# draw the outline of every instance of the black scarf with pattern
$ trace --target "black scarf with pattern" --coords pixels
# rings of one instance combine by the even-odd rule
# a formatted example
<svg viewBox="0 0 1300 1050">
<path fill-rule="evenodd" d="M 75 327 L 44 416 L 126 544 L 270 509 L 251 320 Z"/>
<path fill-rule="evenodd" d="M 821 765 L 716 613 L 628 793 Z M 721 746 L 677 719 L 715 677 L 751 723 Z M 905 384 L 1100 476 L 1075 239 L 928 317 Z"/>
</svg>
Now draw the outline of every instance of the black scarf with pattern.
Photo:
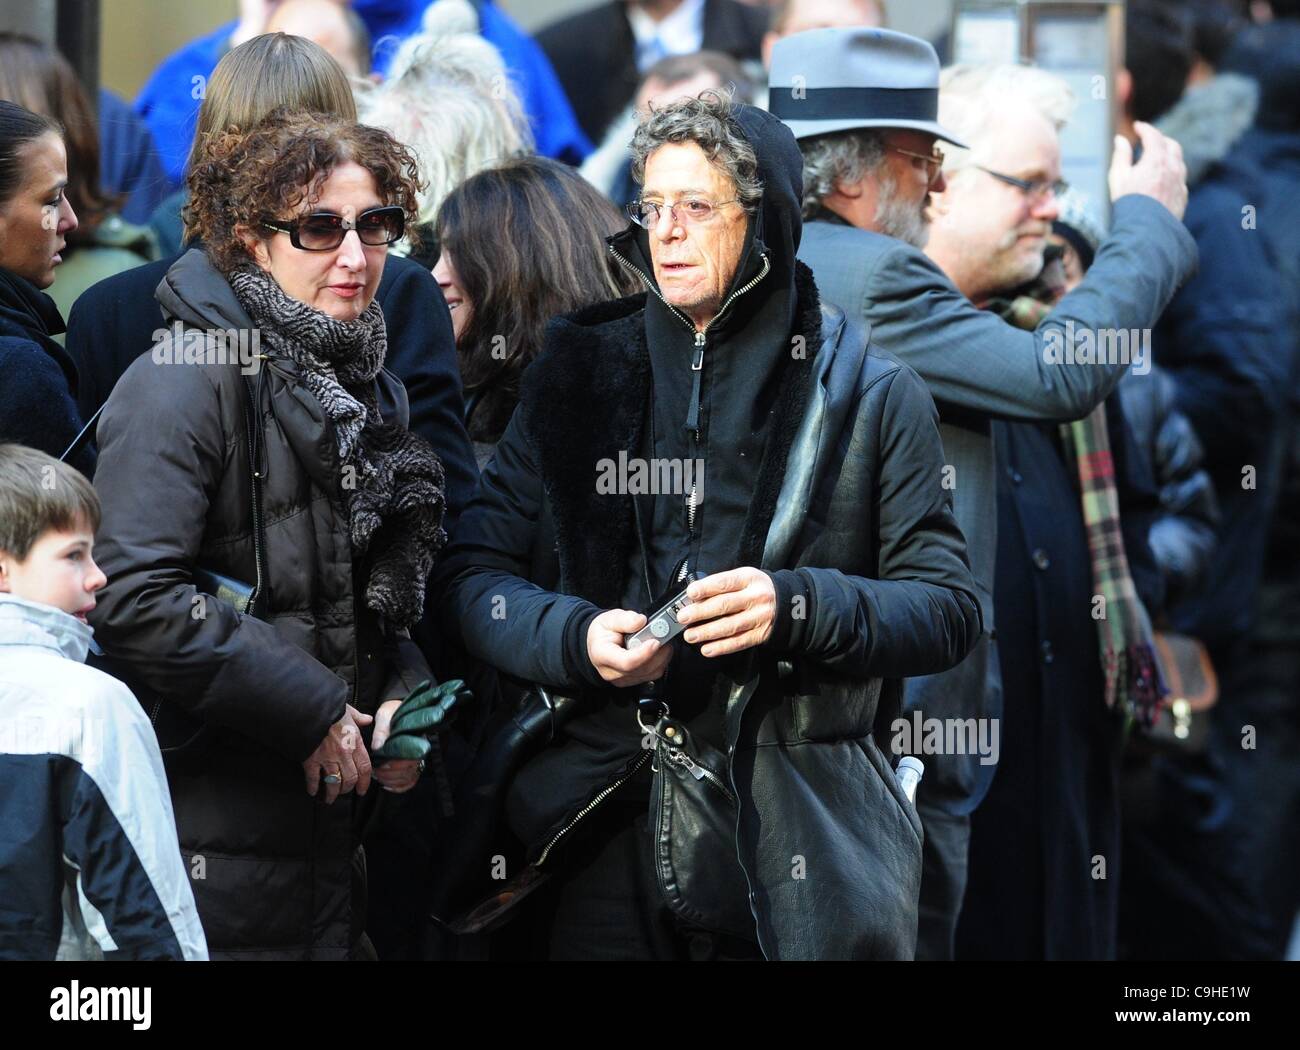
<svg viewBox="0 0 1300 1050">
<path fill-rule="evenodd" d="M 269 274 L 249 267 L 228 274 L 231 288 L 260 330 L 260 339 L 273 353 L 299 365 L 304 383 L 332 422 L 339 450 L 340 484 L 346 503 L 354 557 L 369 555 L 370 568 L 365 590 L 366 605 L 397 627 L 411 627 L 422 615 L 426 581 L 436 556 L 447 538 L 441 524 L 445 509 L 445 476 L 438 456 L 424 440 L 400 425 L 382 421 L 377 407 L 375 380 L 386 358 L 386 329 L 382 312 L 375 301 L 354 321 L 337 320 L 286 294 Z"/>
</svg>

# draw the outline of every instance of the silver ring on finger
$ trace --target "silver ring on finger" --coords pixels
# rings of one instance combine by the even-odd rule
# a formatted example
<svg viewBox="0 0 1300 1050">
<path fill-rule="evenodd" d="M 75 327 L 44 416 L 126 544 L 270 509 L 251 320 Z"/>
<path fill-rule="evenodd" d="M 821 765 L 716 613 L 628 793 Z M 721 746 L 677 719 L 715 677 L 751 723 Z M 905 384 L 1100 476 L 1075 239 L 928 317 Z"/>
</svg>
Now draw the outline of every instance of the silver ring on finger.
<svg viewBox="0 0 1300 1050">
<path fill-rule="evenodd" d="M 337 784 L 341 783 L 342 779 L 341 775 L 337 773 L 326 773 L 322 778 L 322 782 L 328 784 Z"/>
</svg>

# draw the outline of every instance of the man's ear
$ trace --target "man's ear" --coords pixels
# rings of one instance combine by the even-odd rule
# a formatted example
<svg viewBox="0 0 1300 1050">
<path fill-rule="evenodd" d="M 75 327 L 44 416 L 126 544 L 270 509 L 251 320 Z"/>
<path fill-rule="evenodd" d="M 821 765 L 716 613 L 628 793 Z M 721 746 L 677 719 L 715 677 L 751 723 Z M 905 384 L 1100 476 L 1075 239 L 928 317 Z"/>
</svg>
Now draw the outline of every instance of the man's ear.
<svg viewBox="0 0 1300 1050">
<path fill-rule="evenodd" d="M 257 266 L 267 272 L 271 269 L 269 252 L 266 241 L 254 234 L 248 226 L 236 226 L 235 233 Z"/>
<path fill-rule="evenodd" d="M 0 593 L 11 593 L 10 574 L 9 566 L 12 560 L 11 556 L 5 550 L 0 550 Z"/>
<path fill-rule="evenodd" d="M 837 178 L 834 183 L 834 190 L 836 194 L 847 199 L 856 200 L 864 195 L 866 182 L 870 175 L 865 175 L 852 183 Z"/>
</svg>

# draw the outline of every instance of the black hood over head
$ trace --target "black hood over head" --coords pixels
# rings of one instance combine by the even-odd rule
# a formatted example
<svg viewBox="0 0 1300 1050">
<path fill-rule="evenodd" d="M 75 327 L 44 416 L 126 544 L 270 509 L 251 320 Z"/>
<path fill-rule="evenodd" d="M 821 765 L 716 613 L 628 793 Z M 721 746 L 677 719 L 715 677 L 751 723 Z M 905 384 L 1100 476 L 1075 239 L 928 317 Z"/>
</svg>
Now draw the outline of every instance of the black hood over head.
<svg viewBox="0 0 1300 1050">
<path fill-rule="evenodd" d="M 793 295 L 795 259 L 802 235 L 802 155 L 794 136 L 783 122 L 765 111 L 749 105 L 736 103 L 730 110 L 744 137 L 755 150 L 763 191 L 759 208 L 749 225 L 740 264 L 728 290 L 728 295 L 760 271 L 759 252 L 766 251 L 772 269 L 764 283 L 773 288 L 780 287 Z M 632 222 L 626 229 L 608 239 L 610 246 L 637 266 L 651 284 L 655 284 L 650 252 L 648 231 Z"/>
<path fill-rule="evenodd" d="M 747 105 L 736 105 L 734 114 L 745 136 L 756 152 L 763 193 L 759 210 L 752 227 L 753 240 L 758 241 L 770 251 L 773 284 L 792 289 L 794 281 L 794 264 L 802 233 L 803 157 L 793 134 L 783 122 L 766 111 Z"/>
</svg>

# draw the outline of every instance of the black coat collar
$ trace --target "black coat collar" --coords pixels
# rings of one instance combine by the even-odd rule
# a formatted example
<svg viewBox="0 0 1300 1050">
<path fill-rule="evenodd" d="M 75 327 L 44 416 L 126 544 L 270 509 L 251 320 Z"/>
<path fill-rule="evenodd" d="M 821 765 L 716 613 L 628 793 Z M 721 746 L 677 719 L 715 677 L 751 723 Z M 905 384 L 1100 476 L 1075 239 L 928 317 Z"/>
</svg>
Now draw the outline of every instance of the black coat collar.
<svg viewBox="0 0 1300 1050">
<path fill-rule="evenodd" d="M 64 321 L 53 299 L 27 280 L 9 271 L 0 269 L 0 334 L 26 339 L 39 345 L 58 365 L 66 377 L 70 391 L 75 397 L 78 386 L 78 375 L 75 363 L 66 350 L 51 337 L 65 332 Z"/>
<path fill-rule="evenodd" d="M 600 460 L 617 461 L 620 451 L 634 456 L 641 447 L 651 380 L 650 356 L 645 340 L 645 294 L 601 304 L 551 322 L 545 351 L 523 376 L 521 409 L 525 430 L 533 445 L 555 525 L 562 592 L 579 595 L 606 609 L 618 606 L 623 590 L 623 571 L 635 540 L 631 495 L 598 494 L 596 481 Z M 820 300 L 811 271 L 801 263 L 795 263 L 796 317 L 792 336 L 801 336 L 806 353 L 787 362 L 772 433 L 765 448 L 756 490 L 740 535 L 737 564 L 758 565 L 781 487 L 788 453 L 807 404 L 822 327 Z"/>
</svg>

